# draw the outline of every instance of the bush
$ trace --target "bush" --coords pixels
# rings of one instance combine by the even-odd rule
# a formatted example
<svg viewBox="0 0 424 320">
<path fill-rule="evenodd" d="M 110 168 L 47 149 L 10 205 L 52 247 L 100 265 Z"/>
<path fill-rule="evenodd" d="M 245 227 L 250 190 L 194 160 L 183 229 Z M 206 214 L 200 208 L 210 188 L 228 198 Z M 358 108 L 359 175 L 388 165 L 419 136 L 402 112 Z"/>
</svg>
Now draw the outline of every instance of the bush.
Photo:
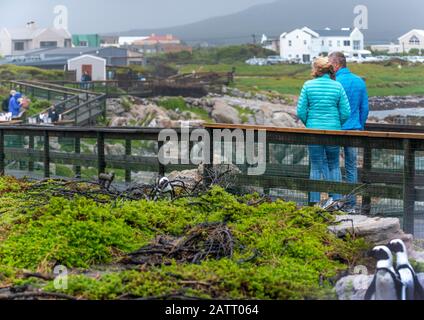
<svg viewBox="0 0 424 320">
<path fill-rule="evenodd" d="M 137 297 L 145 297 L 175 294 L 205 298 L 242 299 L 307 299 L 334 298 L 332 279 L 360 258 L 367 246 L 362 240 L 338 239 L 326 230 L 335 217 L 316 208 L 298 209 L 295 204 L 278 201 L 272 203 L 260 202 L 257 195 L 238 197 L 229 194 L 220 188 L 215 188 L 194 199 L 184 198 L 173 201 L 164 200 L 157 202 L 139 201 L 115 202 L 100 204 L 82 197 L 67 199 L 60 197 L 49 198 L 49 192 L 45 193 L 47 204 L 31 197 L 30 183 L 8 178 L 0 178 L 0 233 L 0 270 L 7 270 L 2 281 L 6 283 L 22 283 L 19 274 L 25 269 L 34 271 L 51 272 L 53 266 L 61 264 L 71 268 L 91 268 L 95 271 L 95 265 L 103 265 L 101 276 L 80 275 L 72 274 L 69 280 L 69 288 L 65 290 L 55 289 L 52 282 L 35 282 L 31 285 L 46 291 L 56 291 L 91 299 L 113 299 L 125 294 Z M 153 242 L 158 235 L 181 236 L 189 229 L 202 223 L 226 221 L 235 239 L 233 256 L 218 260 L 209 259 L 197 264 L 173 262 L 169 265 L 143 266 L 143 271 L 117 271 L 104 264 L 117 263 L 128 253 Z"/>
</svg>

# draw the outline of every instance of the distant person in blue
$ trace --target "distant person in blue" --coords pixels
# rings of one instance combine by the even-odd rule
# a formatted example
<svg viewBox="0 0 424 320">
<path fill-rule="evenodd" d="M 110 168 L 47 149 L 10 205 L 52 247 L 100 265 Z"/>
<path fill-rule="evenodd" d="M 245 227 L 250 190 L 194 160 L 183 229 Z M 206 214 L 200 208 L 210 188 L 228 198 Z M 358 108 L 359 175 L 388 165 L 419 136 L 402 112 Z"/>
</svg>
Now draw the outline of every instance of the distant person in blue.
<svg viewBox="0 0 424 320">
<path fill-rule="evenodd" d="M 336 74 L 336 81 L 342 85 L 347 95 L 351 109 L 351 113 L 349 119 L 343 125 L 341 129 L 351 131 L 363 131 L 365 128 L 369 113 L 368 95 L 366 85 L 364 80 L 350 71 L 347 67 L 346 56 L 340 52 L 334 52 L 329 55 L 329 60 L 333 67 Z M 346 182 L 354 184 L 358 184 L 358 179 L 357 160 L 358 156 L 357 149 L 352 147 L 344 147 L 345 156 L 346 178 Z M 348 200 L 345 211 L 349 213 L 355 213 L 356 200 L 356 196 L 351 196 Z"/>
<path fill-rule="evenodd" d="M 90 83 L 92 80 L 92 78 L 90 74 L 86 71 L 85 71 L 82 76 L 81 79 L 82 85 L 81 83 L 82 89 L 86 90 L 90 89 Z"/>
<path fill-rule="evenodd" d="M 305 125 L 309 129 L 334 130 L 341 130 L 349 118 L 351 113 L 348 99 L 342 85 L 335 80 L 335 75 L 333 67 L 329 62 L 328 58 L 321 57 L 314 60 L 312 76 L 316 79 L 306 82 L 301 92 L 299 99 L 297 113 L 298 117 Z M 338 182 L 342 182 L 342 177 L 340 165 L 340 146 L 311 145 L 309 148 L 309 153 L 311 165 L 310 180 L 321 180 L 325 179 L 331 181 Z M 312 192 L 309 199 L 310 205 L 317 205 L 321 200 L 320 192 Z M 333 194 L 327 201 L 332 202 L 341 200 L 341 195 Z"/>
<path fill-rule="evenodd" d="M 10 101 L 15 94 L 16 94 L 16 92 L 15 90 L 11 90 L 10 94 L 7 98 L 3 100 L 2 107 L 2 111 L 6 113 L 10 112 L 9 111 L 9 107 Z"/>
<path fill-rule="evenodd" d="M 20 99 L 22 98 L 22 94 L 20 92 L 16 92 L 14 96 L 10 98 L 9 105 L 9 112 L 12 113 L 12 117 L 18 117 L 20 114 L 21 104 Z"/>
</svg>

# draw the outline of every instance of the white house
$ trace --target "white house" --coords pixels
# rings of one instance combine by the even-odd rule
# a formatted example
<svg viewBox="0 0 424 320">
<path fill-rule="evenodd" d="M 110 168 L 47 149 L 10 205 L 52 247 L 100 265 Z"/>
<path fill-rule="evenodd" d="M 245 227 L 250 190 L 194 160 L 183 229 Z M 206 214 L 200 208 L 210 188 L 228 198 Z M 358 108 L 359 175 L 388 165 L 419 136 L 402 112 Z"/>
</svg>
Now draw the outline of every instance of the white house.
<svg viewBox="0 0 424 320">
<path fill-rule="evenodd" d="M 408 53 L 409 53 L 411 49 L 415 49 L 422 50 L 424 51 L 424 30 L 414 29 L 399 38 L 399 43 L 401 52 Z"/>
<path fill-rule="evenodd" d="M 402 53 L 402 50 L 400 45 L 393 43 L 389 43 L 391 44 L 385 44 L 371 45 L 371 50 L 377 52 L 382 52 L 390 54 L 397 54 Z"/>
<path fill-rule="evenodd" d="M 265 49 L 267 49 L 279 53 L 280 47 L 280 42 L 279 44 L 280 39 L 277 37 L 270 38 L 263 34 L 262 37 L 261 42 L 261 46 Z"/>
<path fill-rule="evenodd" d="M 307 63 L 311 62 L 316 57 L 323 53 L 330 53 L 336 51 L 340 51 L 345 53 L 349 56 L 357 56 L 364 52 L 364 34 L 358 29 L 343 28 L 339 30 L 324 29 L 326 30 L 315 31 L 307 27 L 300 29 L 296 29 L 288 33 L 283 33 L 280 37 L 280 54 L 282 58 Z"/>
<path fill-rule="evenodd" d="M 106 59 L 91 55 L 82 55 L 69 60 L 68 61 L 68 70 L 73 71 L 71 70 L 76 70 L 76 76 L 78 81 L 81 79 L 84 72 L 88 72 L 91 76 L 93 81 L 106 81 Z"/>
<path fill-rule="evenodd" d="M 61 48 L 67 48 L 72 47 L 72 36 L 66 29 L 46 28 L 37 28 L 35 23 L 29 23 L 26 27 L 22 28 L 9 29 L 7 28 L 0 29 L 0 55 L 5 56 L 14 55 L 18 55 L 27 51 L 37 49 L 50 48 L 54 47 Z"/>
</svg>

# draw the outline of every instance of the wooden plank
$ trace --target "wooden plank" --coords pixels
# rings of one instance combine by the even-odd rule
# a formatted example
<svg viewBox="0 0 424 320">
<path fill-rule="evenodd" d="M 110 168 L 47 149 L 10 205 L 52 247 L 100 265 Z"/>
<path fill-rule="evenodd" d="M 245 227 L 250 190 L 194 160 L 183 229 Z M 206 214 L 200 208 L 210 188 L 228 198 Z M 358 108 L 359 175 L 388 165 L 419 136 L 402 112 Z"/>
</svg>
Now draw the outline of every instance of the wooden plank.
<svg viewBox="0 0 424 320">
<path fill-rule="evenodd" d="M 246 130 L 264 130 L 268 132 L 281 133 L 306 134 L 326 135 L 331 136 L 344 136 L 357 137 L 380 138 L 410 139 L 424 140 L 424 133 L 401 133 L 369 131 L 357 131 L 317 130 L 313 129 L 293 128 L 283 128 L 267 126 L 248 125 L 210 124 L 205 124 L 205 128 L 214 129 L 228 129 L 233 130 L 237 129 Z"/>
</svg>

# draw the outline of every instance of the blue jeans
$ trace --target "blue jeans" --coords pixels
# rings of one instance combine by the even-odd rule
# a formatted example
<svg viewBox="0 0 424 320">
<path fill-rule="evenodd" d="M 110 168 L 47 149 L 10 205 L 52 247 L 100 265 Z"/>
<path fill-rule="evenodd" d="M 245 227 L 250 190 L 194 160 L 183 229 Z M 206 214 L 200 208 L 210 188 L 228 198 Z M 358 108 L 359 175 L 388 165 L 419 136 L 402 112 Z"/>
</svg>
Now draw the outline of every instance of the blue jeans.
<svg viewBox="0 0 424 320">
<path fill-rule="evenodd" d="M 345 157 L 346 180 L 347 183 L 356 184 L 358 183 L 358 174 L 357 163 L 358 153 L 356 148 L 348 147 L 344 147 Z M 352 196 L 347 199 L 347 205 L 353 207 L 357 206 L 356 205 L 356 196 Z"/>
<path fill-rule="evenodd" d="M 345 180 L 347 183 L 356 184 L 358 183 L 358 173 L 357 164 L 358 152 L 356 148 L 350 147 L 344 147 L 345 159 L 346 178 Z M 352 195 L 347 199 L 346 204 L 349 207 L 356 207 L 356 196 Z M 324 175 L 325 179 L 328 179 L 329 175 L 328 169 L 328 165 L 329 164 L 325 163 Z M 324 161 L 327 162 L 327 160 Z"/>
<path fill-rule="evenodd" d="M 332 146 L 311 145 L 309 148 L 309 152 L 311 165 L 310 180 L 326 180 L 336 182 L 342 182 L 342 176 L 340 166 L 340 147 L 336 146 Z M 314 203 L 320 203 L 320 193 L 316 192 L 310 193 L 310 198 L 309 202 Z M 335 201 L 340 200 L 343 196 L 336 194 L 329 194 Z"/>
</svg>

